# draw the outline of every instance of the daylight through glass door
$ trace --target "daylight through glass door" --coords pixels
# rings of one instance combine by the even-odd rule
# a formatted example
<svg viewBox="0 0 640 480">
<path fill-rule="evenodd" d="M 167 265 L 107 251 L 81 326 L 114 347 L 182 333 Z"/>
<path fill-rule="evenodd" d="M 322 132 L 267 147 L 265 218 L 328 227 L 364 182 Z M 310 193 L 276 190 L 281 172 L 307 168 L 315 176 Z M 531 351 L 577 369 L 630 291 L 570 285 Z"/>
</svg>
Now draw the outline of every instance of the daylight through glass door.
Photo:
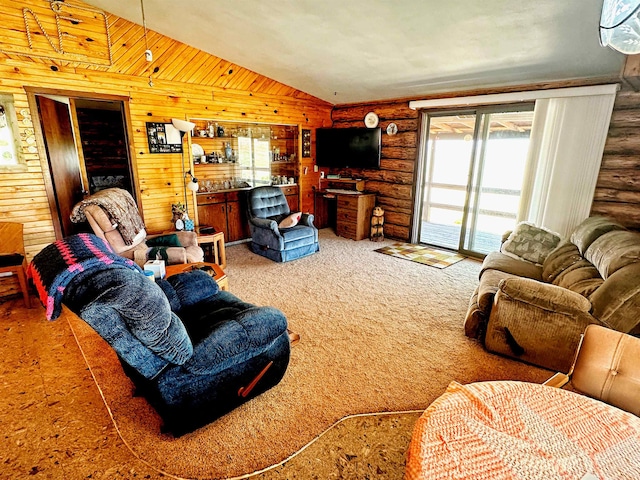
<svg viewBox="0 0 640 480">
<path fill-rule="evenodd" d="M 499 249 L 502 234 L 515 226 L 527 157 L 533 113 L 533 104 L 514 108 L 489 108 L 450 114 L 429 116 L 429 137 L 426 143 L 426 165 L 422 190 L 422 212 L 419 238 L 420 242 L 473 254 L 485 254 Z"/>
</svg>

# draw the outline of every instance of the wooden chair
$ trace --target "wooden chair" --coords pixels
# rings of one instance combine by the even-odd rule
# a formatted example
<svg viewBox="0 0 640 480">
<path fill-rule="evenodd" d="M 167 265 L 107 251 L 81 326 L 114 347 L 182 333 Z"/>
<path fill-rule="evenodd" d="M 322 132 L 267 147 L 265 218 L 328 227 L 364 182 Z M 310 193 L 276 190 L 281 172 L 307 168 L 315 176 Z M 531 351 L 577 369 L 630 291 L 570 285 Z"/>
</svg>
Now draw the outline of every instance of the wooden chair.
<svg viewBox="0 0 640 480">
<path fill-rule="evenodd" d="M 568 374 L 557 373 L 543 384 L 554 387 L 562 387 L 570 381 L 572 386 L 580 392 L 632 413 L 640 417 L 640 366 L 636 363 L 640 355 L 640 338 L 593 324 L 586 327 L 577 351 L 574 363 Z"/>
<path fill-rule="evenodd" d="M 28 286 L 26 276 L 27 265 L 24 247 L 23 230 L 22 223 L 0 222 L 0 273 L 8 272 L 17 275 L 22 292 L 25 305 L 27 308 L 31 308 Z"/>
</svg>

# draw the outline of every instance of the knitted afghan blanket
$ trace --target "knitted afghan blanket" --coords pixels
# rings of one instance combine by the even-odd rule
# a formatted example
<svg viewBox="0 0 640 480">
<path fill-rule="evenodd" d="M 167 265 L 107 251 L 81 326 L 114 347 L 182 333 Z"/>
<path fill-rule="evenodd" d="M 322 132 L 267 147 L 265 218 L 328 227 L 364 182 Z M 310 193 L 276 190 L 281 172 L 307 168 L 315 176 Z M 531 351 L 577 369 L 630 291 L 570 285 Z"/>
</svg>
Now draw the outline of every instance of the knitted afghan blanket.
<svg viewBox="0 0 640 480">
<path fill-rule="evenodd" d="M 115 254 L 107 242 L 92 234 L 85 233 L 70 236 L 50 244 L 35 256 L 29 266 L 27 274 L 33 281 L 40 299 L 46 310 L 46 318 L 54 321 L 61 313 L 61 304 L 65 288 L 74 277 L 82 272 L 93 271 L 100 271 L 112 268 L 126 268 L 142 272 L 141 268 L 137 265 L 133 261 Z"/>
<path fill-rule="evenodd" d="M 112 223 L 114 222 L 126 245 L 131 245 L 136 236 L 145 226 L 141 218 L 138 213 L 138 208 L 133 198 L 129 192 L 123 189 L 117 188 L 110 188 L 99 191 L 76 204 L 73 209 L 70 217 L 72 222 L 77 223 L 86 221 L 84 209 L 87 205 L 97 205 L 103 208 L 107 213 Z"/>
</svg>

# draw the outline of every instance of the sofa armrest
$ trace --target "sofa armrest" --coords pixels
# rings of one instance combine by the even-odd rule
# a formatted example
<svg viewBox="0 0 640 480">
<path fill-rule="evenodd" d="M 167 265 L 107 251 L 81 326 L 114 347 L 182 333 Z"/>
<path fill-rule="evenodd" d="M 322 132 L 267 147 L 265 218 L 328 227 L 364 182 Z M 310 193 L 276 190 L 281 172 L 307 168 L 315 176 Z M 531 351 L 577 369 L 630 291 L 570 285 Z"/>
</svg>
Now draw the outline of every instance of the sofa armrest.
<svg viewBox="0 0 640 480">
<path fill-rule="evenodd" d="M 299 224 L 305 225 L 307 226 L 314 227 L 313 223 L 314 217 L 314 215 L 312 214 L 307 213 L 303 213 L 299 222 Z"/>
<path fill-rule="evenodd" d="M 276 235 L 280 235 L 277 222 L 274 220 L 264 218 L 254 217 L 250 219 L 250 222 L 254 227 L 261 228 L 273 231 Z"/>
<path fill-rule="evenodd" d="M 501 281 L 498 289 L 516 301 L 524 302 L 536 307 L 552 312 L 556 312 L 568 314 L 574 314 L 589 313 L 591 310 L 591 302 L 586 298 L 579 294 L 565 288 L 525 278 L 509 278 Z"/>
<path fill-rule="evenodd" d="M 582 334 L 588 324 L 600 322 L 590 314 L 591 304 L 586 298 L 563 288 L 528 279 L 509 278 L 501 282 L 489 318 L 485 340 L 485 345 L 488 350 L 553 370 L 565 373 L 569 371 Z"/>
</svg>

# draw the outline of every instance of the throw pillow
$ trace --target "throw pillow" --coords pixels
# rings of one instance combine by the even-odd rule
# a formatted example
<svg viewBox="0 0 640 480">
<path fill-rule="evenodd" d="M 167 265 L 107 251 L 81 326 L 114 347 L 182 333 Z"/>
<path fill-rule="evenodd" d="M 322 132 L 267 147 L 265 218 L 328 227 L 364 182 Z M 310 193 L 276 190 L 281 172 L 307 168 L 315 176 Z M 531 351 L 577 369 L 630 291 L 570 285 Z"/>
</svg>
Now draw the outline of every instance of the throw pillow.
<svg viewBox="0 0 640 480">
<path fill-rule="evenodd" d="M 501 252 L 512 257 L 525 260 L 537 264 L 542 264 L 551 251 L 554 250 L 561 240 L 559 235 L 544 228 L 536 226 L 527 222 L 522 222 L 516 226 L 514 230 L 503 244 L 501 248 Z"/>
<path fill-rule="evenodd" d="M 178 238 L 177 234 L 171 234 L 167 235 L 164 235 L 147 239 L 145 243 L 150 247 L 182 247 Z"/>
<path fill-rule="evenodd" d="M 297 212 L 288 216 L 281 221 L 280 222 L 278 226 L 283 229 L 287 228 L 291 228 L 298 224 L 301 218 L 302 213 L 301 212 Z"/>
</svg>

